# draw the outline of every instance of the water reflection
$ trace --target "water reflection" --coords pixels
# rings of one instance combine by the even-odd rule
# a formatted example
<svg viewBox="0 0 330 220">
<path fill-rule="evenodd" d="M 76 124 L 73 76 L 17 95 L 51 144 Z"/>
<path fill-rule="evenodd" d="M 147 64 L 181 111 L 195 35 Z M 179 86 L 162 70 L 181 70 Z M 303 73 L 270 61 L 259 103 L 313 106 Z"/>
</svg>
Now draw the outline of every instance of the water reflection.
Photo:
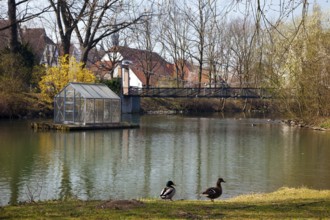
<svg viewBox="0 0 330 220">
<path fill-rule="evenodd" d="M 61 199 L 74 196 L 83 199 L 124 199 L 157 197 L 167 180 L 172 179 L 177 185 L 177 193 L 174 199 L 200 199 L 199 195 L 206 187 L 213 186 L 220 175 L 225 179 L 223 199 L 246 193 L 272 191 L 283 186 L 290 186 L 294 187 L 305 186 L 318 189 L 330 189 L 330 164 L 327 159 L 330 155 L 330 137 L 329 133 L 287 127 L 266 119 L 245 118 L 241 119 L 217 117 L 177 116 L 142 116 L 140 120 L 141 129 L 73 132 L 41 132 L 35 133 L 28 128 L 26 122 L 0 122 L 0 137 L 3 143 L 0 149 L 0 205 L 33 199 Z"/>
</svg>

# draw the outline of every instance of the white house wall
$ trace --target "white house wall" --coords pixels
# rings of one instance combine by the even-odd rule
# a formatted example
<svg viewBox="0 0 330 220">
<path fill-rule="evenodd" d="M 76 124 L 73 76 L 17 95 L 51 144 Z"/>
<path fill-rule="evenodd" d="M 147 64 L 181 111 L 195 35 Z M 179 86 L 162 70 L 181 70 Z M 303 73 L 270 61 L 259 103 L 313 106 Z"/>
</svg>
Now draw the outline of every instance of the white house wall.
<svg viewBox="0 0 330 220">
<path fill-rule="evenodd" d="M 138 78 L 133 71 L 132 72 L 130 68 L 129 70 L 130 82 L 130 86 L 135 87 L 142 88 L 143 84 L 142 86 L 142 83 Z"/>
<path fill-rule="evenodd" d="M 135 87 L 142 88 L 143 84 L 142 83 L 136 75 L 131 69 L 129 69 L 129 73 L 130 79 L 129 85 L 132 87 Z M 104 62 L 109 61 L 114 59 L 115 56 L 116 60 L 123 60 L 123 56 L 119 53 L 113 54 L 115 53 L 108 53 L 104 55 L 101 60 L 102 61 Z M 118 71 L 119 73 L 119 68 L 121 68 L 121 66 L 119 64 L 114 70 L 113 74 L 114 78 L 120 77 L 119 76 Z"/>
<path fill-rule="evenodd" d="M 142 83 L 136 75 L 131 69 L 129 69 L 129 73 L 130 79 L 129 85 L 132 87 L 135 87 L 142 88 L 143 84 Z M 117 66 L 114 70 L 114 78 L 119 77 L 119 72 L 121 67 L 119 66 Z M 121 70 L 124 71 L 124 69 Z"/>
<path fill-rule="evenodd" d="M 43 54 L 40 61 L 40 64 L 46 64 L 48 66 L 56 66 L 57 64 L 58 55 L 58 51 L 56 45 L 46 44 L 45 48 L 44 49 Z"/>
</svg>

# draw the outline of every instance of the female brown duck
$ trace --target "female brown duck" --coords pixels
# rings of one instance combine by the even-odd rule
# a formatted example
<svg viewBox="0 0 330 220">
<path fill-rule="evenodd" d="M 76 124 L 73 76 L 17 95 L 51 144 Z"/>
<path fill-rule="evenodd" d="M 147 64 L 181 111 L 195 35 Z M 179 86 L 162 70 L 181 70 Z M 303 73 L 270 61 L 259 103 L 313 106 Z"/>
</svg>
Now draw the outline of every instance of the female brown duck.
<svg viewBox="0 0 330 220">
<path fill-rule="evenodd" d="M 205 190 L 202 194 L 203 195 L 211 199 L 212 202 L 217 198 L 221 196 L 222 192 L 221 182 L 226 182 L 222 179 L 224 178 L 219 178 L 217 182 L 216 187 L 211 187 Z"/>
</svg>

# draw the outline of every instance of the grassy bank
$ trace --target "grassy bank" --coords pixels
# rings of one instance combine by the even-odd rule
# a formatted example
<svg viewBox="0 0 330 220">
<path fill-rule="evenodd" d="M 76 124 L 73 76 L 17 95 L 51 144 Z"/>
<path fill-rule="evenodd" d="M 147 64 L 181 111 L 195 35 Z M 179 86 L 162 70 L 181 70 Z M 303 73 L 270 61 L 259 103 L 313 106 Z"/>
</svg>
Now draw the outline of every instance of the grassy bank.
<svg viewBox="0 0 330 220">
<path fill-rule="evenodd" d="M 79 201 L 75 200 L 63 201 L 51 201 L 32 203 L 13 206 L 7 206 L 0 208 L 0 219 L 48 219 L 52 218 L 63 219 L 218 219 L 222 218 L 243 219 L 302 219 L 306 218 L 311 219 L 330 219 L 330 190 L 324 191 L 313 190 L 304 188 L 298 189 L 286 188 L 282 188 L 275 192 L 267 194 L 257 194 L 241 196 L 227 200 L 218 200 L 214 203 L 205 200 L 201 201 L 172 201 L 148 200 L 144 199 L 138 200 L 94 201 Z"/>
</svg>

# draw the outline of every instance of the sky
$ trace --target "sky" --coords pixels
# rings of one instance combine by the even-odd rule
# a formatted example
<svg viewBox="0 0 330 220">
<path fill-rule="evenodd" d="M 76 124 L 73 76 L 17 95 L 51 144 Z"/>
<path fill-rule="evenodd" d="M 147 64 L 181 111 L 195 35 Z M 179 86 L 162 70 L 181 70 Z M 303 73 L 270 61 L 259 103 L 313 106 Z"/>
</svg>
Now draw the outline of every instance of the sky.
<svg viewBox="0 0 330 220">
<path fill-rule="evenodd" d="M 218 0 L 220 8 L 225 8 L 230 11 L 230 17 L 242 17 L 242 12 L 249 8 L 252 14 L 253 12 L 248 4 L 252 4 L 257 1 L 251 0 Z M 267 18 L 270 20 L 275 20 L 278 18 L 277 14 L 279 7 L 278 7 L 280 3 L 284 3 L 297 4 L 305 0 L 260 0 L 261 4 L 266 6 L 264 10 L 267 14 Z M 24 25 L 31 27 L 39 27 L 37 28 L 44 27 L 47 31 L 47 35 L 51 36 L 52 39 L 56 41 L 56 36 L 52 36 L 53 32 L 48 30 L 54 30 L 56 27 L 55 23 L 54 23 L 48 19 L 48 21 L 42 20 L 39 18 L 29 22 Z M 315 2 L 320 5 L 321 8 L 324 13 L 330 13 L 330 0 L 307 0 L 310 3 L 309 10 L 310 13 Z M 7 0 L 0 0 L 0 18 L 6 18 L 7 14 L 5 9 L 7 4 Z M 46 4 L 40 4 L 40 2 L 48 3 L 48 0 L 31 0 L 31 6 L 35 7 L 35 5 L 32 5 L 32 2 L 39 3 L 39 6 L 43 6 Z M 301 8 L 296 9 L 294 14 L 297 16 L 301 15 Z M 191 0 L 189 1 L 187 0 L 185 1 L 192 2 L 189 6 L 190 7 L 195 4 L 196 4 L 197 0 Z M 162 0 L 155 0 L 156 4 Z M 237 2 L 241 3 L 238 5 L 232 4 Z M 184 0 L 177 0 L 183 2 Z"/>
<path fill-rule="evenodd" d="M 276 18 L 278 15 L 280 10 L 294 7 L 301 5 L 304 0 L 261 0 L 260 2 L 261 6 L 267 17 L 272 18 L 270 17 Z M 255 2 L 255 1 L 244 0 L 238 1 L 233 0 L 229 1 L 222 1 L 224 6 L 230 8 L 230 16 L 240 16 L 248 10 L 249 10 L 251 14 L 256 9 L 251 9 L 251 3 L 252 5 L 256 3 Z M 313 7 L 315 3 L 319 4 L 323 12 L 329 12 L 330 10 L 330 0 L 308 0 L 309 4 L 309 8 L 308 11 L 311 12 Z M 300 15 L 302 11 L 302 7 L 298 7 L 294 10 L 294 14 L 298 16 Z M 240 2 L 240 3 L 233 6 L 233 2 Z M 256 8 L 255 4 L 254 6 L 254 8 Z M 280 8 L 279 6 L 283 6 Z"/>
</svg>

